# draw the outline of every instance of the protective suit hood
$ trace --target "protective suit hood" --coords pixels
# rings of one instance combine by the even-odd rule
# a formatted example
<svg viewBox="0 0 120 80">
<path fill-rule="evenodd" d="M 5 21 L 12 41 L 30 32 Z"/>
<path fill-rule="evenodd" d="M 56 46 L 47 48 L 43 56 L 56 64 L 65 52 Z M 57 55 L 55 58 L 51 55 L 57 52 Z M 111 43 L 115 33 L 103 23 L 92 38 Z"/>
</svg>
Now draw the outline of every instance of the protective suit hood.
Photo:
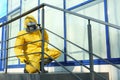
<svg viewBox="0 0 120 80">
<path fill-rule="evenodd" d="M 29 15 L 28 17 L 27 15 L 24 21 L 24 26 L 27 32 L 32 32 L 36 30 L 37 28 L 37 22 L 35 18 L 33 16 Z"/>
</svg>

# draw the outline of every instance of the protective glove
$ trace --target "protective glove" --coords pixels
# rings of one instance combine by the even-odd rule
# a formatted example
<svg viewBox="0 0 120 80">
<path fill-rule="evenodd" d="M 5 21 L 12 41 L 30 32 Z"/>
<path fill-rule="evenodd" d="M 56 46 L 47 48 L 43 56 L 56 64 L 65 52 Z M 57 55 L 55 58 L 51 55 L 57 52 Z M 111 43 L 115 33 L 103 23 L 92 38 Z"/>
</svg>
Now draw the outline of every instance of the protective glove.
<svg viewBox="0 0 120 80">
<path fill-rule="evenodd" d="M 54 59 L 48 58 L 46 59 L 44 59 L 44 65 L 51 63 L 53 60 Z"/>
<path fill-rule="evenodd" d="M 46 51 L 50 50 L 48 48 L 44 48 L 45 52 Z"/>
<path fill-rule="evenodd" d="M 20 62 L 23 63 L 29 64 L 29 61 L 25 58 L 20 58 Z"/>
<path fill-rule="evenodd" d="M 26 64 L 30 64 L 28 60 L 24 60 L 24 61 Z"/>
</svg>

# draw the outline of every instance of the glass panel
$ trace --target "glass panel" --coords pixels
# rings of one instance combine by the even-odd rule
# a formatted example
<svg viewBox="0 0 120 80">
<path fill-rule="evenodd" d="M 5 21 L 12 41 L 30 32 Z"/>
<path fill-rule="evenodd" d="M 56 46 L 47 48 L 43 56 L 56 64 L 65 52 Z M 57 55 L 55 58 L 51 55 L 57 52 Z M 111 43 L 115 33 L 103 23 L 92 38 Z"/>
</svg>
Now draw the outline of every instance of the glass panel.
<svg viewBox="0 0 120 80">
<path fill-rule="evenodd" d="M 119 9 L 120 7 L 119 2 L 120 4 L 120 0 L 107 0 L 108 4 L 108 12 L 109 22 L 117 25 L 120 25 L 120 20 L 119 22 L 120 16 L 119 17 L 120 10 Z"/>
<path fill-rule="evenodd" d="M 120 58 L 120 30 L 119 30 L 113 28 L 109 28 L 110 30 L 110 42 L 111 56 L 113 58 Z"/>
<path fill-rule="evenodd" d="M 120 30 L 115 29 L 113 28 L 109 28 L 110 40 L 111 53 L 111 57 L 114 58 L 120 58 Z M 107 0 L 108 4 L 108 12 L 109 22 L 117 25 L 120 25 L 120 19 L 119 21 L 120 17 L 119 14 L 120 12 L 119 7 L 120 9 L 120 4 L 119 6 L 120 0 Z"/>
<path fill-rule="evenodd" d="M 20 0 L 7 0 L 8 2 L 8 12 L 10 12 L 14 10 L 19 7 L 20 7 Z"/>
<path fill-rule="evenodd" d="M 88 1 L 89 0 L 66 0 L 66 8 L 69 8 L 81 3 Z"/>
<path fill-rule="evenodd" d="M 62 8 L 63 8 L 63 0 L 41 0 L 40 2 L 42 3 L 40 4 L 45 3 L 56 6 Z"/>
<path fill-rule="evenodd" d="M 22 0 L 22 13 L 23 13 L 37 6 L 38 6 L 38 0 Z"/>
<path fill-rule="evenodd" d="M 7 0 L 0 0 L 0 18 L 6 15 L 7 10 L 7 6 L 4 5 L 7 5 Z"/>
<path fill-rule="evenodd" d="M 63 27 L 64 29 L 63 24 L 63 13 L 64 12 L 60 11 L 46 7 L 45 10 L 45 28 L 46 28 L 51 31 L 59 35 L 60 36 L 64 37 L 64 31 Z M 64 40 L 57 36 L 48 32 L 49 38 L 49 42 L 53 44 L 53 45 L 57 47 L 61 50 L 64 50 Z M 59 60 L 61 61 L 62 60 L 63 61 L 64 60 L 63 56 L 62 59 L 60 56 Z"/>
<path fill-rule="evenodd" d="M 17 36 L 18 32 L 19 32 L 20 20 L 20 19 L 17 20 L 9 24 L 9 38 L 13 38 L 13 37 Z M 15 56 L 14 49 L 15 48 L 11 48 L 10 47 L 14 47 L 15 42 L 16 38 L 9 40 L 8 43 L 8 48 L 9 48 L 11 49 L 8 49 L 8 57 L 13 56 Z M 8 59 L 8 63 L 9 65 L 18 64 L 18 60 L 17 57 L 13 57 L 15 58 L 10 58 Z M 11 15 L 10 14 L 9 19 L 13 19 L 12 18 L 17 16 L 21 14 L 19 12 L 13 15 Z"/>
<path fill-rule="evenodd" d="M 84 19 L 79 17 L 68 14 L 67 15 L 67 39 L 81 47 L 87 50 L 88 50 L 88 43 L 87 28 L 87 20 Z M 76 59 L 80 60 L 84 58 L 85 60 L 87 58 L 88 60 L 88 55 L 85 51 L 80 49 L 81 48 L 78 48 L 73 45 L 69 43 L 67 43 L 67 50 L 68 54 L 69 54 Z M 69 61 L 69 58 L 68 59 Z"/>
<path fill-rule="evenodd" d="M 88 36 L 87 27 L 88 21 L 82 18 L 76 17 L 72 15 L 68 14 L 67 15 L 67 39 L 71 40 L 72 41 L 78 45 L 86 49 L 87 51 L 88 49 Z M 92 31 L 92 35 L 93 49 L 93 53 L 97 54 L 97 55 L 102 57 L 105 58 L 106 58 L 107 55 L 106 50 L 106 41 L 105 30 L 105 26 L 92 21 L 91 20 Z M 72 11 L 94 18 L 99 19 L 104 21 L 104 15 L 103 10 L 104 12 L 104 6 L 103 2 L 99 2 L 96 4 L 94 3 L 93 5 L 89 5 L 88 7 L 81 8 L 79 7 Z M 68 52 L 70 53 L 74 53 L 69 55 L 73 55 L 72 56 L 74 55 L 75 58 L 79 60 L 84 59 L 82 60 L 87 59 L 89 59 L 88 54 L 86 54 L 86 52 L 82 50 L 77 48 L 78 47 L 74 47 L 69 44 L 67 45 L 68 47 Z M 95 12 L 92 12 L 93 11 Z"/>
</svg>

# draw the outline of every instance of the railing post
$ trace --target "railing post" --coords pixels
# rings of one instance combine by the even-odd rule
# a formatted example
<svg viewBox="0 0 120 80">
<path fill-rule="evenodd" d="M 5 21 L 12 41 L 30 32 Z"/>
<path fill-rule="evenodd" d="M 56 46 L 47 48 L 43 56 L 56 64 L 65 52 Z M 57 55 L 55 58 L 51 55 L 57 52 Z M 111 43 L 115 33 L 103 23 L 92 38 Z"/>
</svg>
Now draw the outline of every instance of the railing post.
<svg viewBox="0 0 120 80">
<path fill-rule="evenodd" d="M 7 46 L 6 54 L 5 58 L 6 56 L 5 65 L 5 72 L 7 75 L 7 71 L 8 63 L 8 45 Z M 7 44 L 8 44 L 8 40 L 7 39 Z"/>
<path fill-rule="evenodd" d="M 6 30 L 7 28 L 7 32 L 5 33 L 7 33 L 6 38 L 7 39 L 6 42 L 6 49 L 7 47 L 5 57 L 6 58 L 5 61 L 5 74 L 7 74 L 8 69 L 7 71 L 8 65 L 8 45 L 9 41 L 8 43 L 9 39 L 8 41 L 9 33 L 9 26 L 7 26 Z"/>
<path fill-rule="evenodd" d="M 92 35 L 91 28 L 90 19 L 88 19 L 88 26 L 87 24 L 88 30 L 88 44 L 89 48 L 88 46 L 89 50 L 89 54 L 90 66 L 90 80 L 94 80 L 94 75 L 93 70 L 94 72 L 94 68 L 93 64 L 94 66 L 93 62 L 94 64 L 93 60 L 93 56 L 92 52 L 93 54 L 92 41 Z"/>
<path fill-rule="evenodd" d="M 44 5 L 42 8 L 42 18 L 41 16 L 42 20 L 42 49 L 41 60 L 40 69 L 41 67 L 41 72 L 44 73 Z"/>
</svg>

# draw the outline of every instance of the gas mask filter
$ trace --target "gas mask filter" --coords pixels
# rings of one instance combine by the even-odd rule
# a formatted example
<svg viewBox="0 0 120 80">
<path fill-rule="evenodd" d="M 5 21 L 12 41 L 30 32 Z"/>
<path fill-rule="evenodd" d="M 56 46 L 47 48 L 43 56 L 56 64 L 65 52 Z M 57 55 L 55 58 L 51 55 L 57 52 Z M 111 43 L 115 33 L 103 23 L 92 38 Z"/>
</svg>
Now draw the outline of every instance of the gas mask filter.
<svg viewBox="0 0 120 80">
<path fill-rule="evenodd" d="M 37 28 L 36 23 L 32 22 L 29 22 L 27 25 L 26 31 L 28 32 L 32 32 L 36 30 Z"/>
</svg>

